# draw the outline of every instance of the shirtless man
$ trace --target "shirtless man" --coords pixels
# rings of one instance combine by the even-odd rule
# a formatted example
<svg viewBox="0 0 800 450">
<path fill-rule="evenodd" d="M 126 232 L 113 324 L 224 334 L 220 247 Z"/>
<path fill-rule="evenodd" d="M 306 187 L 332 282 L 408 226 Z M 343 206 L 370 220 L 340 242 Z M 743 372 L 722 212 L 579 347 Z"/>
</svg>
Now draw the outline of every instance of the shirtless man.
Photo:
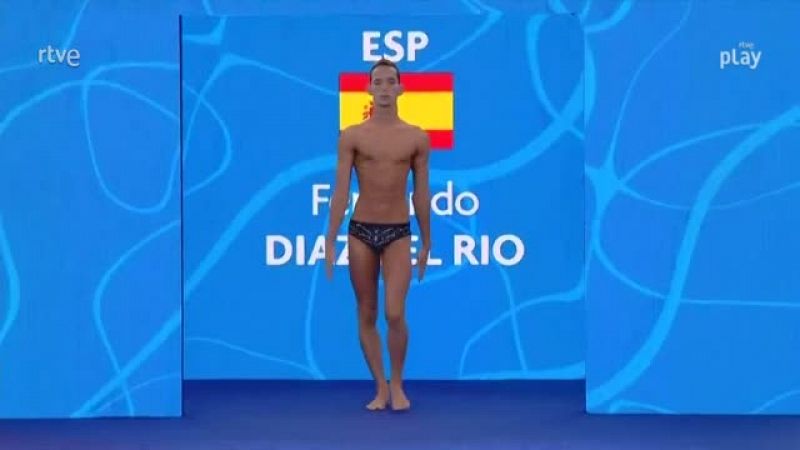
<svg viewBox="0 0 800 450">
<path fill-rule="evenodd" d="M 362 123 L 345 129 L 339 137 L 336 177 L 325 249 L 327 274 L 330 279 L 333 273 L 335 239 L 348 204 L 351 170 L 355 169 L 359 185 L 359 195 L 348 229 L 349 271 L 358 306 L 359 339 L 363 353 L 376 384 L 376 397 L 366 405 L 369 410 L 384 410 L 390 400 L 393 411 L 410 409 L 410 402 L 404 392 L 402 378 L 408 338 L 405 316 L 405 300 L 412 274 L 410 249 L 411 235 L 407 191 L 408 174 L 413 173 L 414 188 L 412 198 L 421 237 L 421 248 L 418 254 L 418 280 L 423 280 L 431 245 L 430 230 L 430 193 L 428 177 L 429 145 L 428 135 L 422 129 L 404 122 L 398 115 L 397 100 L 402 91 L 397 65 L 382 59 L 371 68 L 368 91 L 372 95 L 374 107 L 371 117 Z M 391 374 L 388 388 L 384 372 L 380 337 L 376 329 L 378 278 L 381 267 L 385 288 L 385 313 L 388 326 L 388 343 L 391 366 Z"/>
</svg>

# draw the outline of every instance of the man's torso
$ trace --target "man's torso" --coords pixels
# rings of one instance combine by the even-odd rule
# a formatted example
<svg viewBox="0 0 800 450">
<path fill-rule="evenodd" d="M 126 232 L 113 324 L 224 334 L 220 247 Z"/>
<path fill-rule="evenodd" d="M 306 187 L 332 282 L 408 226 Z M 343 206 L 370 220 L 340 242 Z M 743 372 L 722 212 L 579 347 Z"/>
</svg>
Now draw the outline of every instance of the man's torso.
<svg viewBox="0 0 800 450">
<path fill-rule="evenodd" d="M 378 223 L 402 223 L 409 221 L 409 210 L 407 192 L 408 175 L 416 155 L 420 129 L 402 122 L 396 125 L 381 125 L 365 123 L 358 126 L 354 133 L 355 145 L 354 166 L 358 177 L 359 194 L 353 218 L 360 221 Z"/>
</svg>

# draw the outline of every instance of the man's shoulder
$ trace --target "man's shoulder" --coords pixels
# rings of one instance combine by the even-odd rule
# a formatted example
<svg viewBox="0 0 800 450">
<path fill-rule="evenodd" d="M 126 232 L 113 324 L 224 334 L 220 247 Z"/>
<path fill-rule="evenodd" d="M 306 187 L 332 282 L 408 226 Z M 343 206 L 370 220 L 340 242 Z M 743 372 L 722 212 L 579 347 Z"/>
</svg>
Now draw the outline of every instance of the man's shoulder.
<svg viewBox="0 0 800 450">
<path fill-rule="evenodd" d="M 360 137 L 363 133 L 363 124 L 354 124 L 356 125 L 351 125 L 345 128 L 340 131 L 340 139 L 343 143 L 347 143 L 351 146 L 355 146 L 358 142 Z"/>
<path fill-rule="evenodd" d="M 427 131 L 421 127 L 417 125 L 409 124 L 409 131 L 414 138 L 414 142 L 419 146 L 424 147 L 428 145 L 429 139 L 429 135 Z"/>
<path fill-rule="evenodd" d="M 340 136 L 345 137 L 352 137 L 358 135 L 363 127 L 363 123 L 359 123 L 357 124 L 350 125 L 341 130 Z"/>
<path fill-rule="evenodd" d="M 408 122 L 403 122 L 403 126 L 405 130 L 409 135 L 413 137 L 415 142 L 424 142 L 428 138 L 428 134 L 426 130 L 419 126 Z"/>
<path fill-rule="evenodd" d="M 402 120 L 401 119 L 401 124 L 404 128 L 406 130 L 413 133 L 423 133 L 425 132 L 423 128 L 418 125 Z"/>
</svg>

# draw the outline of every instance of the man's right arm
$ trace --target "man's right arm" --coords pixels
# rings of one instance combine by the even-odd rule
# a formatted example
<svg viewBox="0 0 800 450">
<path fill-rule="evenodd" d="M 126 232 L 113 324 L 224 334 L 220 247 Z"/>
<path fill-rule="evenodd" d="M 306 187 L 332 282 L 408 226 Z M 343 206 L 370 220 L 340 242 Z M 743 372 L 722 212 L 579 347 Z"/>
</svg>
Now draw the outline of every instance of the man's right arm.
<svg viewBox="0 0 800 450">
<path fill-rule="evenodd" d="M 352 169 L 355 151 L 355 142 L 352 135 L 354 133 L 349 129 L 344 129 L 340 135 L 338 145 L 338 153 L 335 180 L 334 189 L 331 204 L 330 219 L 327 237 L 331 243 L 335 242 L 336 236 L 347 208 L 349 195 Z"/>
</svg>

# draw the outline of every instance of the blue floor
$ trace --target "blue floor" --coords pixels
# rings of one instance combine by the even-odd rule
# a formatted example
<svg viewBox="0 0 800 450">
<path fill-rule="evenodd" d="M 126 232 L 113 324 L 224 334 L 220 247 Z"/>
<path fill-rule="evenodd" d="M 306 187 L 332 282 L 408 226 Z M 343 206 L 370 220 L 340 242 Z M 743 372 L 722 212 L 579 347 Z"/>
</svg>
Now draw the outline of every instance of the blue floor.
<svg viewBox="0 0 800 450">
<path fill-rule="evenodd" d="M 800 417 L 674 416 L 590 416 L 583 412 L 583 382 L 410 382 L 407 388 L 414 410 L 404 413 L 381 412 L 372 414 L 360 408 L 370 395 L 371 384 L 366 382 L 195 382 L 185 384 L 185 417 L 180 419 L 124 419 L 0 421 L 0 449 L 101 449 L 105 450 L 194 449 L 449 449 L 613 449 L 617 450 L 668 449 L 800 449 Z"/>
</svg>

